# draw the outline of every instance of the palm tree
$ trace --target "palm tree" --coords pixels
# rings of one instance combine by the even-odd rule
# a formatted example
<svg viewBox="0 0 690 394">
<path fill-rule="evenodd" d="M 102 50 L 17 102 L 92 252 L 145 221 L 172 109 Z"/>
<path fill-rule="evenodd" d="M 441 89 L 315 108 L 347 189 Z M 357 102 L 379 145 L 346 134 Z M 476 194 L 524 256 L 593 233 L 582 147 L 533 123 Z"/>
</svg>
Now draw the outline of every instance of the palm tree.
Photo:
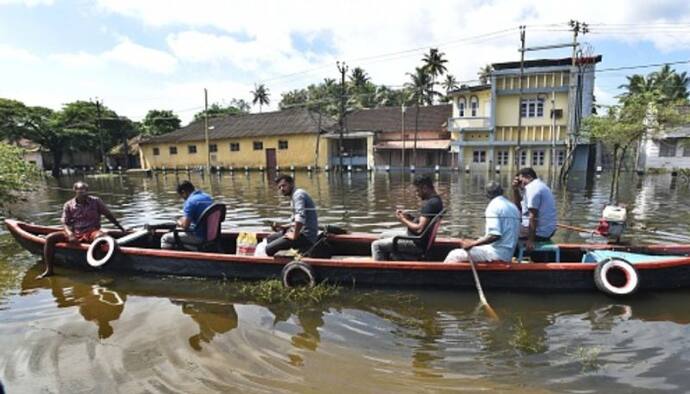
<svg viewBox="0 0 690 394">
<path fill-rule="evenodd" d="M 369 81 L 369 77 L 365 71 L 360 67 L 355 67 L 352 72 L 349 78 L 351 83 L 357 88 L 361 88 Z"/>
<path fill-rule="evenodd" d="M 434 90 L 434 84 L 432 75 L 425 66 L 415 68 L 415 73 L 408 73 L 412 82 L 405 83 L 405 87 L 409 89 L 411 94 L 411 101 L 413 101 L 415 105 L 415 128 L 413 148 L 413 164 L 416 164 L 416 152 L 418 133 L 418 128 L 419 108 L 420 104 L 433 104 L 433 97 L 440 94 Z"/>
<path fill-rule="evenodd" d="M 444 74 L 447 70 L 445 63 L 447 63 L 447 59 L 444 59 L 445 54 L 437 49 L 439 48 L 430 48 L 429 53 L 424 55 L 423 59 L 424 67 L 431 76 L 431 81 L 432 85 L 436 85 L 436 77 Z"/>
<path fill-rule="evenodd" d="M 445 79 L 441 84 L 444 89 L 447 93 L 458 88 L 458 84 L 456 79 L 453 75 L 449 74 L 446 74 L 446 78 Z"/>
<path fill-rule="evenodd" d="M 255 89 L 251 92 L 253 95 L 253 99 L 252 103 L 255 105 L 259 102 L 260 110 L 260 114 L 262 111 L 262 105 L 270 103 L 270 97 L 269 99 L 270 93 L 267 87 L 266 89 L 265 84 L 255 85 Z"/>
<path fill-rule="evenodd" d="M 486 85 L 486 84 L 490 83 L 490 76 L 493 70 L 491 64 L 486 64 L 485 66 L 481 67 L 478 73 L 479 80 L 482 85 Z"/>
</svg>

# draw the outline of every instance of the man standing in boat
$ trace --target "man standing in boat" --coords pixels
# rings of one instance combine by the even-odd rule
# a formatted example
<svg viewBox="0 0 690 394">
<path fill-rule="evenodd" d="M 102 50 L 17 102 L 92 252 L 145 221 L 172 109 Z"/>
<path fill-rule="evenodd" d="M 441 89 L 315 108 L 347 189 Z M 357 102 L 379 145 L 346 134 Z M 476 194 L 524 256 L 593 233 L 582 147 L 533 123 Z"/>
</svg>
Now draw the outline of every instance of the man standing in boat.
<svg viewBox="0 0 690 394">
<path fill-rule="evenodd" d="M 528 252 L 534 250 L 534 242 L 544 242 L 549 241 L 556 231 L 557 217 L 556 207 L 554 197 L 549 187 L 537 177 L 536 172 L 531 168 L 527 167 L 519 170 L 513 182 L 513 200 L 522 213 L 522 224 L 520 230 L 520 239 L 525 239 L 525 247 Z"/>
<path fill-rule="evenodd" d="M 72 186 L 76 196 L 64 204 L 62 214 L 61 220 L 63 224 L 63 230 L 52 233 L 47 236 L 44 248 L 44 259 L 46 266 L 46 271 L 37 277 L 40 278 L 53 275 L 55 244 L 60 242 L 79 243 L 90 243 L 101 235 L 105 235 L 100 226 L 101 215 L 105 216 L 109 221 L 124 232 L 124 228 L 114 216 L 100 198 L 88 194 L 88 184 L 82 181 L 78 181 Z"/>
<path fill-rule="evenodd" d="M 266 253 L 268 256 L 272 256 L 279 251 L 293 248 L 298 249 L 301 253 L 307 250 L 316 242 L 318 233 L 318 218 L 315 204 L 307 192 L 300 188 L 295 188 L 294 179 L 288 175 L 284 174 L 277 177 L 275 182 L 279 191 L 283 196 L 291 198 L 291 206 L 293 214 L 291 219 L 291 223 L 287 225 L 272 225 L 273 230 L 278 231 L 267 238 Z"/>
<path fill-rule="evenodd" d="M 520 224 L 520 213 L 515 205 L 503 195 L 503 189 L 499 183 L 492 181 L 486 185 L 485 192 L 490 201 L 485 211 L 485 236 L 473 241 L 463 241 L 460 249 L 453 249 L 445 259 L 444 263 L 467 261 L 470 253 L 473 262 L 505 261 L 510 262 L 518 239 Z"/>
<path fill-rule="evenodd" d="M 382 261 L 387 260 L 392 260 L 393 244 L 393 239 L 395 235 L 403 235 L 418 236 L 422 234 L 433 218 L 443 210 L 443 202 L 435 190 L 432 179 L 428 176 L 423 176 L 414 180 L 414 185 L 418 196 L 423 204 L 419 216 L 416 218 L 402 210 L 398 209 L 395 213 L 396 218 L 407 228 L 407 232 L 402 234 L 396 233 L 384 233 L 381 239 L 373 242 L 371 246 L 372 256 L 374 260 Z M 431 234 L 427 232 L 423 239 L 415 240 L 400 239 L 397 244 L 397 251 L 404 255 L 418 255 L 422 254 Z"/>
<path fill-rule="evenodd" d="M 183 209 L 183 216 L 178 219 L 176 225 L 185 231 L 178 233 L 178 238 L 183 245 L 191 245 L 195 246 L 203 243 L 207 232 L 203 225 L 199 225 L 199 221 L 203 212 L 213 204 L 213 198 L 209 195 L 199 190 L 189 181 L 185 180 L 177 186 L 177 194 L 184 200 Z M 176 245 L 174 232 L 168 232 L 161 237 L 161 249 L 174 249 Z"/>
</svg>

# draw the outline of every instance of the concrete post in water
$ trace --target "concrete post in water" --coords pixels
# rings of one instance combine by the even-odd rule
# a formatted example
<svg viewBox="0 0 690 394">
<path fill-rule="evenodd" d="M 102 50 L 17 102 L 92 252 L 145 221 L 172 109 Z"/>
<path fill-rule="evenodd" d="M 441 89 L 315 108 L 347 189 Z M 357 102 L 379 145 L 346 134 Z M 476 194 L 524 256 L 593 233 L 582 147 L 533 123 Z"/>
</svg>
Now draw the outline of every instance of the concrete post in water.
<svg viewBox="0 0 690 394">
<path fill-rule="evenodd" d="M 348 165 L 347 167 L 347 171 L 350 172 L 352 172 L 352 165 Z"/>
<path fill-rule="evenodd" d="M 244 166 L 244 169 L 245 173 L 249 173 L 249 168 L 248 166 Z"/>
<path fill-rule="evenodd" d="M 262 164 L 260 167 L 259 165 L 259 170 L 260 172 L 264 172 L 264 168 Z"/>
<path fill-rule="evenodd" d="M 290 166 L 290 171 L 293 172 L 295 171 L 295 166 L 293 165 Z"/>
<path fill-rule="evenodd" d="M 330 169 L 329 165 L 325 165 L 324 167 L 324 171 L 327 172 L 331 171 L 330 170 Z"/>
<path fill-rule="evenodd" d="M 437 165 L 435 165 L 435 167 L 434 171 L 437 173 L 441 172 L 440 171 L 440 167 L 437 163 Z"/>
<path fill-rule="evenodd" d="M 390 172 L 391 168 L 390 169 L 390 165 L 386 165 L 385 168 L 385 170 L 386 172 Z"/>
<path fill-rule="evenodd" d="M 310 165 L 307 166 L 307 171 L 310 172 L 312 172 L 312 166 Z"/>
<path fill-rule="evenodd" d="M 501 166 L 500 165 L 496 165 L 495 168 L 495 170 L 496 174 L 500 174 L 501 170 Z"/>
<path fill-rule="evenodd" d="M 416 170 L 415 165 L 411 165 L 410 167 L 410 171 L 411 173 L 415 173 Z"/>
<path fill-rule="evenodd" d="M 467 165 L 465 167 L 465 173 L 469 173 L 470 171 L 470 167 L 471 166 Z"/>
</svg>

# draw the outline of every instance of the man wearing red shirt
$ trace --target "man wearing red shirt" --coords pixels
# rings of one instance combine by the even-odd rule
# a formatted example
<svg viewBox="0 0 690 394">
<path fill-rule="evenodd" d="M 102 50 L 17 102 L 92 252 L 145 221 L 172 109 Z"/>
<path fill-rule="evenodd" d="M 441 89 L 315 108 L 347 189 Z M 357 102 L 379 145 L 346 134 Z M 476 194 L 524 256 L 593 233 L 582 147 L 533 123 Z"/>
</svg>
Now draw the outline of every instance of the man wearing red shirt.
<svg viewBox="0 0 690 394">
<path fill-rule="evenodd" d="M 38 278 L 53 275 L 53 263 L 55 244 L 59 242 L 80 243 L 90 243 L 100 236 L 105 234 L 100 228 L 101 215 L 104 215 L 112 223 L 123 231 L 126 231 L 109 210 L 100 198 L 88 195 L 88 186 L 85 182 L 79 181 L 72 186 L 75 193 L 75 197 L 64 204 L 61 220 L 63 224 L 63 230 L 49 234 L 46 238 L 46 242 L 44 246 L 44 260 L 46 265 L 46 269 L 44 273 L 38 276 Z"/>
</svg>

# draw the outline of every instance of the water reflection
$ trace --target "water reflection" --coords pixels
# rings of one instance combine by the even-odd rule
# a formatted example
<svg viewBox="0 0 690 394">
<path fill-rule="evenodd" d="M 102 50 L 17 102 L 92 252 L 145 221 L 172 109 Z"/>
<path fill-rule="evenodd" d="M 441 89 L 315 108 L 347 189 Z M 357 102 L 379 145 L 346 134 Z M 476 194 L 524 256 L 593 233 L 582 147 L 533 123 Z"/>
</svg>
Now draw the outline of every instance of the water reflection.
<svg viewBox="0 0 690 394">
<path fill-rule="evenodd" d="M 194 350 L 198 351 L 202 350 L 201 342 L 210 343 L 216 335 L 226 333 L 238 327 L 238 316 L 233 304 L 225 304 L 205 302 L 171 300 L 173 304 L 180 305 L 183 313 L 191 317 L 199 327 L 199 333 L 194 335 L 189 338 L 189 344 Z"/>
</svg>

